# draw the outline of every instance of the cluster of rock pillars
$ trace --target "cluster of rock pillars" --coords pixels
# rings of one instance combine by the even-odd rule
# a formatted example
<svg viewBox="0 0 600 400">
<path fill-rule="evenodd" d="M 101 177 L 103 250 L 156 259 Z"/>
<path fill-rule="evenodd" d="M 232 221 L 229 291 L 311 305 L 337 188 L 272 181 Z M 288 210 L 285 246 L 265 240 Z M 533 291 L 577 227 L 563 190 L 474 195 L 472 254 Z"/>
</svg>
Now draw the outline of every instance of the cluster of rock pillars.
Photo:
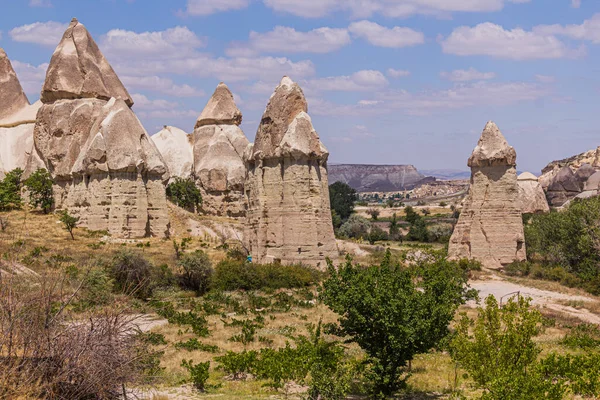
<svg viewBox="0 0 600 400">
<path fill-rule="evenodd" d="M 301 87 L 285 76 L 271 96 L 257 131 L 254 143 L 250 143 L 241 129 L 242 116 L 227 85 L 220 83 L 197 120 L 192 134 L 167 126 L 151 138 L 132 110 L 133 100 L 85 27 L 74 18 L 64 34 L 50 61 L 39 101 L 31 106 L 6 55 L 0 48 L 0 176 L 17 167 L 24 169 L 24 179 L 39 168 L 48 169 L 54 180 L 55 207 L 80 217 L 80 225 L 91 230 L 105 230 L 114 236 L 128 238 L 168 236 L 170 228 L 165 190 L 166 185 L 176 177 L 194 180 L 203 197 L 203 210 L 206 214 L 245 219 L 244 243 L 256 262 L 303 263 L 323 267 L 326 258 L 337 259 L 338 252 L 331 220 L 327 171 L 328 153 L 313 126 Z M 525 212 L 547 212 L 549 208 L 542 185 L 534 175 L 527 173 L 516 176 L 516 155 L 494 123 L 489 121 L 468 163 L 471 168 L 471 186 L 449 246 L 450 258 L 476 258 L 492 269 L 525 258 L 526 252 L 521 214 Z M 553 169 L 546 186 L 561 186 L 567 171 Z"/>
</svg>

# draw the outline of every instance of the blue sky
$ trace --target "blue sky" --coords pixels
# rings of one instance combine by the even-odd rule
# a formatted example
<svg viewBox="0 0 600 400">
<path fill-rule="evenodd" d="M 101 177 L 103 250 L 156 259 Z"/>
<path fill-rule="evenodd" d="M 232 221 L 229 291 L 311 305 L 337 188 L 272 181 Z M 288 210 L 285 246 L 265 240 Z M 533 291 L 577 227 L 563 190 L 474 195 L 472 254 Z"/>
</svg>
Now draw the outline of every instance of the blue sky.
<svg viewBox="0 0 600 400">
<path fill-rule="evenodd" d="M 192 132 L 195 120 L 220 80 L 226 82 L 234 93 L 244 116 L 243 130 L 252 142 L 269 95 L 285 73 L 304 87 L 315 127 L 330 152 L 330 162 L 390 164 L 413 164 L 420 169 L 466 169 L 467 160 L 487 120 L 494 120 L 517 151 L 518 170 L 529 170 L 537 174 L 548 162 L 595 148 L 600 144 L 598 122 L 600 79 L 600 1 L 594 0 L 168 0 L 0 0 L 0 44 L 7 52 L 31 101 L 37 101 L 49 59 L 71 17 L 77 17 L 88 29 L 136 101 L 134 109 L 151 135 L 167 124 Z"/>
</svg>

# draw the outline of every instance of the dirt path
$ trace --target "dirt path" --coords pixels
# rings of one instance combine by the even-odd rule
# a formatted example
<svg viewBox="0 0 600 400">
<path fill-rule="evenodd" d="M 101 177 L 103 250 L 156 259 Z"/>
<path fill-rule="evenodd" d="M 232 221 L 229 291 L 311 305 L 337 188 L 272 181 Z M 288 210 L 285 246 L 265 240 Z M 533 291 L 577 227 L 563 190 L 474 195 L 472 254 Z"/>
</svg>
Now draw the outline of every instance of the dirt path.
<svg viewBox="0 0 600 400">
<path fill-rule="evenodd" d="M 576 308 L 562 304 L 566 301 L 574 301 L 586 303 L 598 303 L 598 299 L 591 296 L 573 295 L 534 288 L 519 284 L 506 281 L 499 277 L 493 276 L 490 280 L 470 282 L 471 287 L 478 290 L 481 300 L 485 299 L 488 295 L 493 295 L 499 300 L 507 301 L 510 297 L 517 295 L 517 291 L 522 296 L 531 298 L 534 305 L 567 314 L 580 319 L 585 322 L 600 324 L 600 315 L 594 313 L 584 308 Z M 471 306 L 475 307 L 475 302 L 471 302 Z"/>
</svg>

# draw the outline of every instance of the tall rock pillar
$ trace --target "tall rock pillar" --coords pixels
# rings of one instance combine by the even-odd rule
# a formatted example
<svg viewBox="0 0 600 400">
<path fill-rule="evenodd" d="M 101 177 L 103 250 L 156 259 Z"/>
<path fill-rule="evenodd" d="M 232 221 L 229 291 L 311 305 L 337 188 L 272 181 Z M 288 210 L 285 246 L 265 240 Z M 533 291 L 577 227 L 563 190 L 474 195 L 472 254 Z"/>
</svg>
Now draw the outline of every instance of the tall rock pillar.
<svg viewBox="0 0 600 400">
<path fill-rule="evenodd" d="M 332 223 L 328 188 L 327 167 L 328 152 L 321 142 L 307 113 L 307 103 L 301 88 L 288 77 L 284 77 L 269 101 L 257 132 L 254 145 L 249 146 L 245 154 L 247 173 L 245 188 L 248 205 L 245 239 L 254 261 L 261 263 L 275 262 L 290 263 L 302 263 L 324 268 L 326 257 L 334 258 L 338 255 Z"/>
<path fill-rule="evenodd" d="M 471 169 L 471 184 L 467 198 L 449 244 L 449 257 L 455 259 L 465 258 L 479 260 L 488 268 L 499 268 L 515 261 L 522 261 L 526 259 L 526 254 L 522 216 L 520 207 L 516 168 L 516 152 L 508 143 L 494 122 L 488 122 L 477 145 L 468 161 L 468 165 Z"/>
</svg>

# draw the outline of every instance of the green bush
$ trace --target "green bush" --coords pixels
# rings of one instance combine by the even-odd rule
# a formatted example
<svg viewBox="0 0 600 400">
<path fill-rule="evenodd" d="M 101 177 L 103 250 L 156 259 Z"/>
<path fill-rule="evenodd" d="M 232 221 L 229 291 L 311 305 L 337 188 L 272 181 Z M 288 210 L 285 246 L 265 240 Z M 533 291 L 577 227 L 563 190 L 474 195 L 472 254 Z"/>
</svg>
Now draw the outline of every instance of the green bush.
<svg viewBox="0 0 600 400">
<path fill-rule="evenodd" d="M 354 208 L 354 204 L 357 199 L 356 191 L 351 187 L 345 183 L 341 182 L 336 182 L 329 186 L 329 191 L 331 207 L 331 210 L 337 214 L 342 221 L 347 220 L 353 212 Z"/>
<path fill-rule="evenodd" d="M 113 258 L 110 264 L 110 270 L 114 279 L 115 285 L 115 289 L 124 293 L 141 299 L 145 299 L 151 296 L 155 286 L 153 279 L 153 266 L 144 258 L 141 255 L 125 250 L 117 253 Z"/>
<path fill-rule="evenodd" d="M 258 358 L 258 353 L 255 351 L 244 351 L 240 353 L 229 351 L 224 355 L 216 358 L 214 360 L 220 364 L 218 368 L 228 374 L 232 375 L 235 380 L 245 379 L 247 375 L 255 371 Z"/>
<path fill-rule="evenodd" d="M 30 205 L 35 208 L 40 207 L 44 214 L 48 214 L 52 209 L 54 205 L 53 188 L 53 181 L 49 172 L 44 169 L 37 169 L 24 183 L 29 193 L 30 199 Z"/>
<path fill-rule="evenodd" d="M 371 222 L 364 218 L 358 215 L 352 214 L 346 222 L 342 224 L 338 231 L 338 235 L 342 237 L 360 239 L 366 239 L 368 235 L 371 228 Z"/>
<path fill-rule="evenodd" d="M 210 345 L 205 344 L 200 342 L 197 338 L 192 338 L 185 342 L 180 342 L 175 344 L 175 348 L 180 349 L 184 349 L 188 351 L 199 351 L 213 353 L 217 353 L 219 350 L 218 346 Z"/>
<path fill-rule="evenodd" d="M 297 265 L 265 264 L 258 264 L 248 263 L 238 260 L 226 259 L 217 264 L 213 280 L 215 288 L 226 291 L 245 290 L 249 291 L 265 289 L 298 288 L 307 287 L 319 281 L 322 274 L 314 268 Z"/>
<path fill-rule="evenodd" d="M 580 324 L 572 328 L 569 333 L 566 334 L 561 343 L 566 346 L 575 349 L 581 348 L 582 349 L 592 349 L 600 346 L 600 329 L 599 325 L 583 323 L 585 324 Z"/>
<path fill-rule="evenodd" d="M 210 362 L 201 363 L 194 365 L 193 360 L 187 360 L 183 359 L 180 365 L 189 372 L 190 376 L 190 380 L 194 387 L 200 391 L 204 391 L 206 388 L 206 383 L 209 377 Z"/>
<path fill-rule="evenodd" d="M 0 181 L 0 211 L 6 211 L 18 209 L 22 208 L 21 187 L 21 177 L 23 173 L 23 169 L 17 168 L 7 173 L 2 181 Z"/>
<path fill-rule="evenodd" d="M 556 385 L 562 384 L 564 386 L 568 387 L 569 391 L 576 395 L 583 396 L 587 398 L 596 398 L 600 393 L 600 354 L 593 353 L 582 355 L 571 355 L 569 354 L 565 356 L 552 354 L 546 358 L 541 360 L 538 368 L 539 374 L 547 380 L 552 379 Z"/>
<path fill-rule="evenodd" d="M 78 300 L 75 305 L 76 310 L 84 310 L 92 307 L 105 305 L 109 304 L 112 299 L 113 286 L 114 284 L 113 280 L 104 269 L 96 268 L 90 270 L 84 278 L 80 291 L 78 293 Z"/>
<path fill-rule="evenodd" d="M 176 177 L 174 182 L 169 184 L 166 189 L 166 195 L 171 202 L 183 208 L 193 212 L 198 210 L 202 204 L 202 196 L 193 179 L 184 179 Z"/>
<path fill-rule="evenodd" d="M 373 226 L 367 237 L 367 239 L 371 245 L 373 245 L 378 241 L 385 241 L 389 240 L 389 234 L 377 226 Z"/>
<path fill-rule="evenodd" d="M 179 260 L 177 264 L 181 270 L 180 281 L 182 287 L 196 291 L 197 294 L 201 295 L 207 292 L 210 288 L 213 271 L 210 260 L 207 254 L 200 250 L 198 250 L 193 253 L 184 254 Z"/>
<path fill-rule="evenodd" d="M 538 310 L 529 308 L 529 300 L 521 297 L 516 301 L 512 298 L 502 308 L 492 295 L 485 300 L 486 307 L 478 309 L 478 317 L 474 322 L 464 312 L 456 329 L 456 334 L 450 345 L 452 359 L 465 369 L 474 381 L 477 387 L 484 390 L 481 399 L 562 399 L 566 389 L 562 382 L 555 380 L 555 376 L 549 376 L 542 374 L 539 367 L 538 358 L 541 351 L 533 339 L 541 332 L 542 317 Z"/>
<path fill-rule="evenodd" d="M 560 268 L 580 279 L 580 285 L 593 293 L 600 293 L 600 239 L 600 223 L 600 197 L 574 200 L 564 211 L 531 216 L 530 223 L 525 226 L 525 238 L 527 245 L 528 258 L 531 262 L 538 263 L 545 269 Z M 543 275 L 561 281 L 565 279 L 574 280 L 566 275 L 561 277 L 557 270 Z"/>
<path fill-rule="evenodd" d="M 73 241 L 74 240 L 75 240 L 73 232 L 78 223 L 80 219 L 79 217 L 75 217 L 70 215 L 67 210 L 63 210 L 60 214 L 60 221 L 62 222 L 63 226 L 69 233 Z"/>
<path fill-rule="evenodd" d="M 368 355 L 369 375 L 372 396 L 380 398 L 391 395 L 405 384 L 402 376 L 405 372 L 409 361 L 417 354 L 424 353 L 437 346 L 449 333 L 448 327 L 457 309 L 472 293 L 467 290 L 467 274 L 456 264 L 438 255 L 433 255 L 435 261 L 427 262 L 422 261 L 410 268 L 391 263 L 391 254 L 388 250 L 381 265 L 365 267 L 352 264 L 350 259 L 337 269 L 330 263 L 328 267 L 329 278 L 324 281 L 321 292 L 323 302 L 340 316 L 341 331 L 359 345 Z"/>
<path fill-rule="evenodd" d="M 422 242 L 426 243 L 430 241 L 429 234 L 426 224 L 425 220 L 419 215 L 418 218 L 412 223 L 406 236 L 406 239 L 410 241 L 415 241 Z"/>
</svg>

